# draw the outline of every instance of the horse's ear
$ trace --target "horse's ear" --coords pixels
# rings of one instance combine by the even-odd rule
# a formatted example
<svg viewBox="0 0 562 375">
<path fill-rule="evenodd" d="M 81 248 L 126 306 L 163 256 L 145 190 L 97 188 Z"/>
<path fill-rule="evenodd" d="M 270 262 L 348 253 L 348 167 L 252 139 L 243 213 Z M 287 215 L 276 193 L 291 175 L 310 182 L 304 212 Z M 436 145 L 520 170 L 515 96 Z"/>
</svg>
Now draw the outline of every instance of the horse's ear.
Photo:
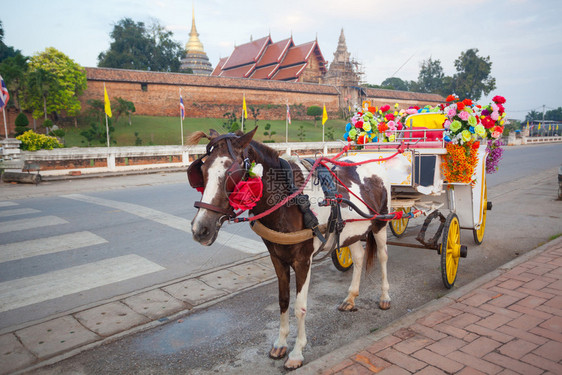
<svg viewBox="0 0 562 375">
<path fill-rule="evenodd" d="M 235 145 L 241 149 L 243 149 L 247 147 L 251 141 L 256 132 L 258 128 L 257 125 L 253 130 L 241 136 L 235 140 Z"/>
<path fill-rule="evenodd" d="M 212 139 L 218 137 L 220 135 L 216 130 L 212 129 L 210 129 L 209 132 L 209 139 Z"/>
</svg>

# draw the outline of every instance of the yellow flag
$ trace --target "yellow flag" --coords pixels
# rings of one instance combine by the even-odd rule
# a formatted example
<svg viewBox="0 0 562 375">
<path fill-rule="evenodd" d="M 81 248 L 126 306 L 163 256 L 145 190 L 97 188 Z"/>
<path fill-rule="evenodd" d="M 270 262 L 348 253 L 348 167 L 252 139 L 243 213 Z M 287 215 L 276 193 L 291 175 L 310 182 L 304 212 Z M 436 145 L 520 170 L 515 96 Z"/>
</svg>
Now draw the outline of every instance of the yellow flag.
<svg viewBox="0 0 562 375">
<path fill-rule="evenodd" d="M 247 108 L 245 99 L 245 95 L 243 95 L 243 107 L 244 117 L 246 120 L 248 116 L 247 113 Z"/>
<path fill-rule="evenodd" d="M 541 125 L 539 122 L 538 129 L 539 131 L 541 129 Z"/>
<path fill-rule="evenodd" d="M 111 106 L 110 107 L 110 102 L 104 83 L 104 98 L 105 108 L 105 112 L 108 117 L 112 117 Z"/>
<path fill-rule="evenodd" d="M 325 105 L 323 107 L 322 124 L 323 125 L 325 124 L 328 119 L 328 117 Z"/>
</svg>

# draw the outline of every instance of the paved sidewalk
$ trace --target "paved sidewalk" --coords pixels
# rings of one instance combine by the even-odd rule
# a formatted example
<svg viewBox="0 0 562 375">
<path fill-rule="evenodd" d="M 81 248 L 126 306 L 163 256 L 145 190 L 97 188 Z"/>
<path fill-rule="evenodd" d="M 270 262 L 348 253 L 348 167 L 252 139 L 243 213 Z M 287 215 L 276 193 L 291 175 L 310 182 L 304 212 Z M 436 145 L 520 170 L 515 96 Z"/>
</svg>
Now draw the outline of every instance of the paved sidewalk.
<svg viewBox="0 0 562 375">
<path fill-rule="evenodd" d="M 400 319 L 381 331 L 364 337 L 351 344 L 314 361 L 297 370 L 296 374 L 453 374 L 562 374 L 562 237 L 534 250 L 438 300 L 429 303 L 419 310 Z"/>
</svg>

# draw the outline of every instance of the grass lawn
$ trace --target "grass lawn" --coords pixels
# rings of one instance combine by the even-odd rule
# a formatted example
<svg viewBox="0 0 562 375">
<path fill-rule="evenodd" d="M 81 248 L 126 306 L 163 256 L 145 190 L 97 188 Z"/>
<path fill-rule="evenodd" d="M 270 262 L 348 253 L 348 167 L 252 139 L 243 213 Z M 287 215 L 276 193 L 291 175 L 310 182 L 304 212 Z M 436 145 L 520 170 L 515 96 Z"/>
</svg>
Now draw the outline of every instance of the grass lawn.
<svg viewBox="0 0 562 375">
<path fill-rule="evenodd" d="M 124 117 L 120 118 L 112 135 L 112 140 L 117 141 L 111 146 L 134 146 L 136 138 L 135 133 L 138 133 L 138 138 L 142 139 L 142 145 L 181 145 L 181 138 L 180 121 L 178 117 L 133 116 L 132 125 L 128 126 L 128 119 Z M 289 142 L 297 142 L 301 140 L 298 134 L 300 125 L 303 125 L 305 135 L 303 141 L 322 141 L 322 126 L 319 120 L 315 129 L 313 121 L 294 121 L 289 126 Z M 221 133 L 225 132 L 222 118 L 186 118 L 183 123 L 185 137 L 195 130 L 204 130 L 207 134 L 209 129 L 214 129 Z M 259 128 L 254 139 L 261 141 L 270 139 L 263 134 L 267 123 L 271 123 L 271 131 L 275 132 L 272 138 L 276 143 L 285 142 L 285 120 L 264 120 L 260 119 L 257 124 Z M 78 128 L 70 126 L 65 127 L 66 134 L 64 140 L 66 147 L 88 147 L 87 140 L 79 134 L 89 127 L 80 124 Z M 324 126 L 327 133 L 331 127 L 333 129 L 334 139 L 341 139 L 347 121 L 340 119 L 329 119 Z M 247 119 L 244 124 L 245 132 L 255 127 L 253 119 Z M 102 146 L 106 145 L 104 138 L 103 142 L 92 143 L 91 146 Z M 325 141 L 330 140 L 326 132 Z"/>
</svg>

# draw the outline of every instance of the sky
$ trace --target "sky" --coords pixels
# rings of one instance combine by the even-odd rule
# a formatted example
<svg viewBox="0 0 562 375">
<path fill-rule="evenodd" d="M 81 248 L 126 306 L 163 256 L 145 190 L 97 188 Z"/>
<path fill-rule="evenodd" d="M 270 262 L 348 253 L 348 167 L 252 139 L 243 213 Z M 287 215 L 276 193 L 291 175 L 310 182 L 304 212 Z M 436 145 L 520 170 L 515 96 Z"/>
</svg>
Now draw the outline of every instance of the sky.
<svg viewBox="0 0 562 375">
<path fill-rule="evenodd" d="M 235 46 L 270 34 L 274 42 L 292 36 L 296 45 L 317 39 L 325 61 L 332 62 L 342 28 L 350 55 L 363 65 L 363 83 L 379 84 L 386 78 L 394 76 L 406 80 L 417 80 L 421 63 L 429 58 L 440 61 L 446 76 L 456 73 L 454 62 L 462 52 L 477 47 L 479 56 L 490 57 L 497 88 L 488 96 L 480 99 L 480 103 L 488 103 L 492 96 L 501 95 L 507 99 L 506 108 L 510 118 L 523 119 L 530 110 L 540 111 L 562 107 L 562 1 L 558 0 L 343 0 L 189 0 L 102 0 L 92 1 L 70 0 L 0 0 L 0 16 L 4 29 L 4 43 L 31 56 L 53 46 L 84 67 L 96 67 L 98 55 L 109 48 L 113 26 L 121 19 L 126 17 L 149 24 L 156 21 L 174 34 L 173 38 L 183 46 L 188 42 L 193 8 L 199 37 L 213 66 L 223 57 L 230 55 Z"/>
</svg>

